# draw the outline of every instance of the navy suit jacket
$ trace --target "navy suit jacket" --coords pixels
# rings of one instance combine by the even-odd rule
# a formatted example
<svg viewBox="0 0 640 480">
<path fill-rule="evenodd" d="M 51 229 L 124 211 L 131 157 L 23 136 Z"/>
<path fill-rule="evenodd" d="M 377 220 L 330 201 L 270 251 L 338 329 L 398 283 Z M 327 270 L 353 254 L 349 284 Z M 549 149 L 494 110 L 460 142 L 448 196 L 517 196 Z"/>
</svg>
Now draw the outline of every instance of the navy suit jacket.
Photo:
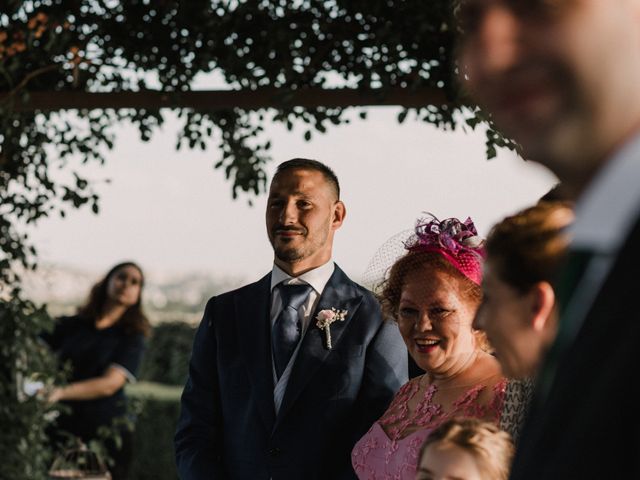
<svg viewBox="0 0 640 480">
<path fill-rule="evenodd" d="M 395 323 L 383 321 L 378 303 L 369 291 L 353 283 L 337 266 L 317 303 L 316 311 L 333 307 L 347 311 L 345 320 L 331 324 L 333 350 L 326 350 L 323 335 L 312 320 L 302 340 L 278 416 L 274 409 L 272 362 L 270 335 L 270 273 L 257 282 L 211 299 L 208 303 L 194 342 L 189 375 L 182 397 L 181 413 L 175 439 L 177 466 L 182 480 L 245 479 L 259 480 L 356 478 L 349 459 L 353 445 L 383 413 L 398 388 L 407 381 L 407 351 Z"/>
<path fill-rule="evenodd" d="M 555 377 L 546 400 L 535 398 L 518 446 L 510 478 L 514 480 L 563 479 L 607 479 L 640 478 L 640 435 L 640 418 L 638 406 L 639 391 L 637 377 L 639 368 L 640 332 L 640 318 L 638 277 L 640 264 L 640 217 L 588 313 L 574 342 L 559 360 Z"/>
</svg>

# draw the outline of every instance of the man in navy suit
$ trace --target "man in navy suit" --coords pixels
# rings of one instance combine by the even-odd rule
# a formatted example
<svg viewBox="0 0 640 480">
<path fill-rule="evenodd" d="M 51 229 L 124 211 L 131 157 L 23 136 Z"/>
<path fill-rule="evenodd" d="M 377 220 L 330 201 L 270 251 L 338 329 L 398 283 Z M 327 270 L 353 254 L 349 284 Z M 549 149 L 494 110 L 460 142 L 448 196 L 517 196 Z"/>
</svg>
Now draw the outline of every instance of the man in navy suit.
<svg viewBox="0 0 640 480">
<path fill-rule="evenodd" d="M 397 389 L 407 381 L 407 353 L 396 324 L 382 319 L 379 306 L 371 293 L 350 280 L 332 260 L 333 235 L 342 224 L 346 213 L 336 176 L 326 165 L 313 160 L 295 159 L 280 164 L 271 184 L 266 213 L 267 232 L 274 251 L 273 270 L 257 282 L 213 298 L 208 303 L 194 342 L 189 375 L 182 397 L 182 409 L 175 439 L 177 466 L 182 480 L 237 479 L 258 480 L 355 478 L 349 458 L 353 445 L 385 410 Z"/>
<path fill-rule="evenodd" d="M 640 255 L 640 0 L 461 0 L 457 13 L 463 33 L 460 48 L 461 71 L 473 97 L 491 112 L 497 125 L 520 144 L 526 158 L 545 164 L 560 178 L 565 195 L 577 200 L 571 247 L 557 289 L 560 312 L 558 335 L 538 375 L 533 403 L 515 455 L 511 479 L 567 479 L 640 478 L 640 448 L 637 379 L 640 340 L 639 277 Z"/>
</svg>

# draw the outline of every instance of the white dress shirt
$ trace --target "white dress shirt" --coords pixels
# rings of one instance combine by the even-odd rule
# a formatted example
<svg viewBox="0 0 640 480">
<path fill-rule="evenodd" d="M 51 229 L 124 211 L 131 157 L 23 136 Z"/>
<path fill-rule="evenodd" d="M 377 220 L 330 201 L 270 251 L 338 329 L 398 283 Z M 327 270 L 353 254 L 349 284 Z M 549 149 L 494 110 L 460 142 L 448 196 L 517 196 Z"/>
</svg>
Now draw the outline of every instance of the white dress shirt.
<svg viewBox="0 0 640 480">
<path fill-rule="evenodd" d="M 277 378 L 274 361 L 272 356 L 272 369 L 274 381 L 274 400 L 276 415 L 279 411 L 293 366 L 305 333 L 311 322 L 311 316 L 321 295 L 335 268 L 335 263 L 331 260 L 326 263 L 297 277 L 292 277 L 275 265 L 272 270 L 271 281 L 271 307 L 270 311 L 271 329 L 283 307 L 279 292 L 275 287 L 280 284 L 308 284 L 313 288 L 307 299 L 299 310 L 299 314 L 302 327 L 301 338 L 280 378 Z"/>
</svg>

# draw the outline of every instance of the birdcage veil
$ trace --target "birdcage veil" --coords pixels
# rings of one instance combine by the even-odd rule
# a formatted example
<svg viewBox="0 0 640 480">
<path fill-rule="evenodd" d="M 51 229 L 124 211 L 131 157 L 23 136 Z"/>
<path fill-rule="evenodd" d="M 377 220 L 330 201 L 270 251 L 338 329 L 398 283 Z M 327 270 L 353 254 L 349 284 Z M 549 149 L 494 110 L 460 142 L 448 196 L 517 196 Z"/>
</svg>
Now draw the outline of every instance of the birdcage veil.
<svg viewBox="0 0 640 480">
<path fill-rule="evenodd" d="M 392 236 L 381 245 L 375 253 L 369 262 L 362 277 L 361 281 L 364 286 L 376 294 L 380 294 L 391 268 L 397 260 L 407 253 L 405 246 L 406 242 L 411 238 L 414 233 L 413 229 L 408 229 Z"/>
<path fill-rule="evenodd" d="M 371 259 L 362 278 L 362 284 L 377 294 L 388 277 L 391 268 L 399 259 L 410 252 L 421 251 L 438 253 L 445 257 L 458 271 L 477 284 L 481 284 L 481 265 L 485 256 L 484 239 L 479 236 L 473 222 L 469 216 L 463 223 L 454 217 L 440 220 L 433 214 L 426 212 L 418 218 L 413 229 L 408 229 L 394 235 L 384 242 Z"/>
</svg>

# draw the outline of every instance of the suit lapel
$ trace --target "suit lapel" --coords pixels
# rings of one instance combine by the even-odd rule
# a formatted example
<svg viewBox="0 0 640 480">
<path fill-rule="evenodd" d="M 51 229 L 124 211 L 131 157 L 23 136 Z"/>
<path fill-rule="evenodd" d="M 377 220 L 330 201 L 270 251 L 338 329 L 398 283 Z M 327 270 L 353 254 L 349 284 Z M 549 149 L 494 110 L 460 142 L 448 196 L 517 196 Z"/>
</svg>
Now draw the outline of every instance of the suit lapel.
<svg viewBox="0 0 640 480">
<path fill-rule="evenodd" d="M 255 403 L 261 415 L 267 431 L 271 432 L 275 419 L 275 410 L 273 398 L 273 379 L 270 340 L 271 336 L 269 316 L 270 308 L 270 285 L 271 275 L 267 274 L 264 278 L 242 290 L 235 298 L 236 322 L 237 334 L 254 394 Z"/>
<path fill-rule="evenodd" d="M 333 350 L 340 346 L 340 341 L 350 322 L 355 315 L 363 297 L 340 268 L 336 266 L 334 271 L 322 294 L 312 315 L 297 356 L 295 360 L 274 429 L 277 428 L 281 420 L 294 403 L 301 392 L 331 352 L 326 348 L 324 333 L 316 325 L 316 315 L 321 310 L 334 308 L 347 311 L 344 321 L 335 321 L 330 327 Z"/>
</svg>

